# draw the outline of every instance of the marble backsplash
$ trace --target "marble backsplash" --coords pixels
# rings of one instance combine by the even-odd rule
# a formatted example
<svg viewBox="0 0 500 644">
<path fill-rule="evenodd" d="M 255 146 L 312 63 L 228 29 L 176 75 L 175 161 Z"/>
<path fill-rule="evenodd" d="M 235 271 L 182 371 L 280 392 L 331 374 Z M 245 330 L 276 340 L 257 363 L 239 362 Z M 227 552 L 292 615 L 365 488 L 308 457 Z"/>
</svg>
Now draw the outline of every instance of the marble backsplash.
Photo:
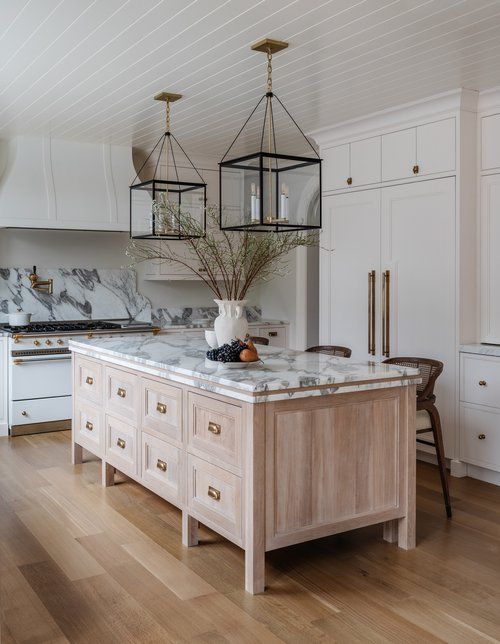
<svg viewBox="0 0 500 644">
<path fill-rule="evenodd" d="M 153 310 L 153 323 L 161 327 L 172 326 L 185 326 L 200 327 L 211 326 L 219 312 L 217 306 L 212 306 L 208 307 L 179 307 L 159 308 Z M 262 312 L 261 308 L 247 305 L 245 308 L 248 322 L 259 322 L 261 318 Z"/>
<path fill-rule="evenodd" d="M 82 268 L 54 269 L 41 267 L 36 269 L 41 280 L 53 278 L 53 294 L 51 295 L 32 289 L 28 276 L 31 270 L 27 268 L 0 268 L 0 322 L 6 322 L 8 313 L 21 309 L 25 312 L 32 313 L 32 321 L 98 319 L 132 319 L 151 322 L 151 306 L 149 300 L 136 291 L 136 272 L 131 269 L 88 269 Z"/>
</svg>

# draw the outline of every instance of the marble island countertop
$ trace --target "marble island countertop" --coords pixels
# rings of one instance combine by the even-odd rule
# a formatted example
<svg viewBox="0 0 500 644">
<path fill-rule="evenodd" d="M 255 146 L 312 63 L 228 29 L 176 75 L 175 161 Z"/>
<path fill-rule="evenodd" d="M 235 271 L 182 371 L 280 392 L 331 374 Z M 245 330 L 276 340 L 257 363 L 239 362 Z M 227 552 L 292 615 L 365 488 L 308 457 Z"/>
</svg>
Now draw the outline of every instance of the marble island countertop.
<svg viewBox="0 0 500 644">
<path fill-rule="evenodd" d="M 206 364 L 205 355 L 208 347 L 204 340 L 193 339 L 189 334 L 169 334 L 153 337 L 149 335 L 117 338 L 70 341 L 70 349 L 76 353 L 126 366 L 181 383 L 253 403 L 336 393 L 343 393 L 413 384 L 419 381 L 418 370 L 386 364 L 374 363 L 355 363 L 347 359 L 327 356 L 322 354 L 301 352 L 273 347 L 258 347 L 263 363 L 255 363 L 244 369 L 230 369 Z"/>
</svg>

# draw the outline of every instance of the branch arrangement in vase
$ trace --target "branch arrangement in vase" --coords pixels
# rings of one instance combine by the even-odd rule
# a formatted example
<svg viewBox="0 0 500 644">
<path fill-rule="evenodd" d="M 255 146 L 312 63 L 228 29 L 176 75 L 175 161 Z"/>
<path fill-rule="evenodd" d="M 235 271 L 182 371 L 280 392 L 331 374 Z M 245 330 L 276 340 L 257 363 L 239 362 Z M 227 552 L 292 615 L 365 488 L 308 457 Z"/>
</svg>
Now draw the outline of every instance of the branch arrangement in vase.
<svg viewBox="0 0 500 644">
<path fill-rule="evenodd" d="M 202 227 L 189 213 L 183 212 L 173 203 L 162 206 L 162 215 L 171 226 L 173 221 L 185 238 L 184 243 L 189 256 L 179 253 L 174 245 L 158 240 L 141 241 L 136 239 L 131 240 L 126 252 L 135 264 L 147 260 L 179 264 L 202 280 L 219 300 L 243 301 L 250 289 L 260 282 L 267 281 L 286 274 L 291 251 L 296 248 L 318 245 L 318 232 L 296 232 L 260 233 L 249 230 L 241 231 L 220 231 L 219 226 L 219 209 L 215 206 L 206 206 L 207 226 L 205 235 Z"/>
</svg>

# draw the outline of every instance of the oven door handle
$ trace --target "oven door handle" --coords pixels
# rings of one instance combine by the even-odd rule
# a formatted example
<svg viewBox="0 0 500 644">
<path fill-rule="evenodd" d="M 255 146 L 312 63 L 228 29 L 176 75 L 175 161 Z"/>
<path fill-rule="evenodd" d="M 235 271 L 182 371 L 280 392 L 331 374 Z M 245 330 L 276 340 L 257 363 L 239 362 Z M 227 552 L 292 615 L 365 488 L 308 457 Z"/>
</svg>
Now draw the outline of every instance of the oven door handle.
<svg viewBox="0 0 500 644">
<path fill-rule="evenodd" d="M 71 355 L 66 356 L 46 357 L 41 358 L 23 359 L 13 359 L 12 364 L 18 366 L 24 364 L 36 363 L 50 361 L 71 360 Z"/>
</svg>

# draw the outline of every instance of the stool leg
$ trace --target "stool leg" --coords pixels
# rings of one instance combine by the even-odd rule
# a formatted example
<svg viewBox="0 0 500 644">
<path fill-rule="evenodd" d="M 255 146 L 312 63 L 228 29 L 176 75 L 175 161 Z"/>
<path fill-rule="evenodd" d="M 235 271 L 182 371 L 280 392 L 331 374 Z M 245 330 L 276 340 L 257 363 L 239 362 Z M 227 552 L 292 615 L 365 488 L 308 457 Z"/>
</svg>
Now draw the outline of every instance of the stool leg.
<svg viewBox="0 0 500 644">
<path fill-rule="evenodd" d="M 447 517 L 451 519 L 452 513 L 451 504 L 446 467 L 445 460 L 444 447 L 439 413 L 435 407 L 428 410 L 430 415 L 434 440 L 440 475 Z"/>
</svg>

